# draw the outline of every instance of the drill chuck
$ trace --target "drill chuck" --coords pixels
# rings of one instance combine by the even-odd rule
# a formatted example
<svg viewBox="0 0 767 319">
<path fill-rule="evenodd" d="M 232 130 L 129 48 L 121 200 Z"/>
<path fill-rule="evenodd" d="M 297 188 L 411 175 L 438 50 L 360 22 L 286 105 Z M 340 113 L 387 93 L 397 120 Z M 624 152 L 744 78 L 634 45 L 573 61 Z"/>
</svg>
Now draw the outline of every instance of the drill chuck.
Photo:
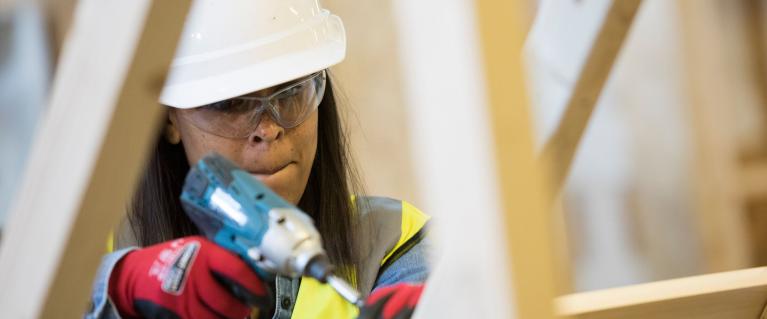
<svg viewBox="0 0 767 319">
<path fill-rule="evenodd" d="M 314 278 L 323 283 L 326 283 L 328 276 L 332 275 L 334 268 L 325 255 L 318 255 L 311 259 L 308 263 L 304 271 L 304 275 Z"/>
</svg>

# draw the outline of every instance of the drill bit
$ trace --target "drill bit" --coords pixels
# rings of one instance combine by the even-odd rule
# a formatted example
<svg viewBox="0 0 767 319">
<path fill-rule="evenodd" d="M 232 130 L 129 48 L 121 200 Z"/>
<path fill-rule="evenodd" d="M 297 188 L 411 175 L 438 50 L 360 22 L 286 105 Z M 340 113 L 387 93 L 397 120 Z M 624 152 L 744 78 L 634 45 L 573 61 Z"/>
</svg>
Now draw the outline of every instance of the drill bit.
<svg viewBox="0 0 767 319">
<path fill-rule="evenodd" d="M 328 275 L 327 278 L 327 283 L 337 291 L 337 293 L 351 303 L 360 308 L 364 306 L 364 301 L 358 291 L 350 285 L 344 280 L 334 275 Z"/>
</svg>

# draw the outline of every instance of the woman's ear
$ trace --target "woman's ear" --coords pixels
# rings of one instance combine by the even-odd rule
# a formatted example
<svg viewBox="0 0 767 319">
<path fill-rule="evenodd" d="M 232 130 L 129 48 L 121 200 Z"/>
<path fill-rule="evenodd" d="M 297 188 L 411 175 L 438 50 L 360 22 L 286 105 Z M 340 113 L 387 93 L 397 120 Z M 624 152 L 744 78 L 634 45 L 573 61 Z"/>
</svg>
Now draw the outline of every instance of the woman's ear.
<svg viewBox="0 0 767 319">
<path fill-rule="evenodd" d="M 168 113 L 167 123 L 164 130 L 164 134 L 167 141 L 171 144 L 179 144 L 181 140 L 181 136 L 177 124 L 177 115 L 175 110 L 171 109 Z"/>
</svg>

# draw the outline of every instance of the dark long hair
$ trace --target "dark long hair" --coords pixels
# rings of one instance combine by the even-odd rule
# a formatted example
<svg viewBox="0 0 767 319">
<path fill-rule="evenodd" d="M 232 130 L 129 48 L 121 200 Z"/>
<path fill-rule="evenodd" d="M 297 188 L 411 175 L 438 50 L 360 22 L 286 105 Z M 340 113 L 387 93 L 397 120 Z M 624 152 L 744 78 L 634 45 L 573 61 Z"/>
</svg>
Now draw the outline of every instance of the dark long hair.
<svg viewBox="0 0 767 319">
<path fill-rule="evenodd" d="M 359 264 L 357 252 L 354 245 L 356 234 L 357 215 L 351 200 L 351 194 L 359 194 L 362 187 L 348 151 L 348 141 L 341 122 L 331 79 L 328 77 L 324 97 L 318 109 L 318 143 L 315 158 L 305 191 L 298 206 L 312 217 L 323 239 L 324 247 L 333 263 L 339 265 L 340 275 L 352 279 L 354 268 Z M 160 134 L 153 154 L 149 161 L 145 173 L 128 209 L 128 216 L 133 235 L 142 247 L 176 238 L 200 233 L 196 227 L 187 216 L 182 208 L 179 198 L 184 179 L 189 169 L 188 161 L 181 143 L 175 145 L 170 143 Z"/>
</svg>

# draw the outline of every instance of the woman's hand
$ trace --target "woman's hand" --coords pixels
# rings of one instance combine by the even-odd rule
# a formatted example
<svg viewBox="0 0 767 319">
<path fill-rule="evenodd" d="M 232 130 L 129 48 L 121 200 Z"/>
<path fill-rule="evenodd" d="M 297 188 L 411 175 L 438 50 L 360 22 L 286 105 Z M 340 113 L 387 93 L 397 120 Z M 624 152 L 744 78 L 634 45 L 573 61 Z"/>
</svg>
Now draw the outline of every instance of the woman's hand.
<svg viewBox="0 0 767 319">
<path fill-rule="evenodd" d="M 419 300 L 424 288 L 424 284 L 413 284 L 401 283 L 390 286 L 379 288 L 372 292 L 370 296 L 366 299 L 365 306 L 362 308 L 358 319 L 380 318 L 385 319 L 405 319 L 411 317 Z"/>
<path fill-rule="evenodd" d="M 237 256 L 200 236 L 192 236 L 162 243 L 129 253 L 117 264 L 111 274 L 109 285 L 109 296 L 121 314 L 128 317 L 161 318 L 244 318 L 250 314 L 251 306 L 260 307 L 267 306 L 270 300 L 268 288 L 250 267 Z"/>
</svg>

